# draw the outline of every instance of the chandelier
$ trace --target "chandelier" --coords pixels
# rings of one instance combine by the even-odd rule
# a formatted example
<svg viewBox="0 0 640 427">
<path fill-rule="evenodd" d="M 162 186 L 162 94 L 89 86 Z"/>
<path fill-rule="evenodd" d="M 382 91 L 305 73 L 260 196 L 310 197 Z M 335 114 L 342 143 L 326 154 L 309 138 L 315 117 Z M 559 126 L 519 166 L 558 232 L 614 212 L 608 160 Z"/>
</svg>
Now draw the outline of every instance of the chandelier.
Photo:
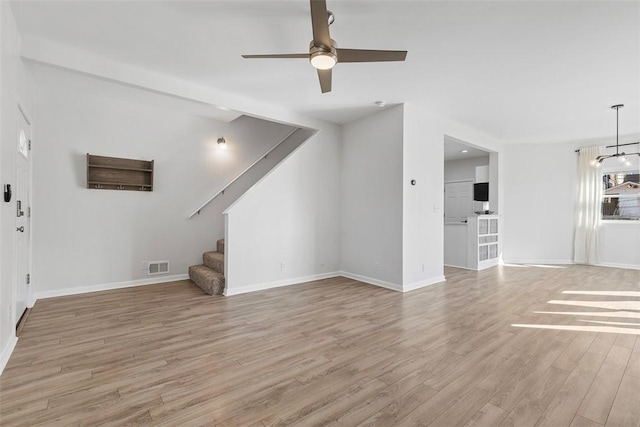
<svg viewBox="0 0 640 427">
<path fill-rule="evenodd" d="M 600 155 L 591 161 L 591 164 L 597 167 L 601 167 L 602 163 L 605 159 L 613 158 L 617 158 L 619 162 L 624 164 L 630 167 L 631 163 L 626 156 L 632 155 L 630 156 L 636 155 L 640 156 L 640 152 L 638 153 L 631 153 L 627 154 L 619 151 L 620 147 L 619 140 L 619 109 L 625 106 L 623 104 L 619 104 L 611 106 L 611 109 L 616 109 L 616 146 L 615 144 L 616 151 L 614 154 L 606 155 Z M 622 144 L 625 145 L 634 145 L 638 143 L 632 143 L 630 144 Z M 614 146 L 609 146 L 606 148 L 613 147 Z"/>
</svg>

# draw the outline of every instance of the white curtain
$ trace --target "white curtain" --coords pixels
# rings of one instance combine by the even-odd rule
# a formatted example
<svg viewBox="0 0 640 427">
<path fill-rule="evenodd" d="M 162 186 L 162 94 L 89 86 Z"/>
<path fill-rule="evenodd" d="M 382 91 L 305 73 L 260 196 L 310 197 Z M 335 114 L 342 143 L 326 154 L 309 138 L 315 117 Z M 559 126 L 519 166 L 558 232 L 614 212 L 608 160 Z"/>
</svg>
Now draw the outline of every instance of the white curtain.
<svg viewBox="0 0 640 427">
<path fill-rule="evenodd" d="M 576 222 L 574 245 L 574 262 L 582 264 L 597 264 L 599 256 L 598 251 L 599 229 L 600 225 L 603 194 L 602 170 L 593 166 L 592 162 L 600 153 L 600 147 L 588 147 L 580 149 L 578 169 L 578 197 L 576 209 Z"/>
</svg>

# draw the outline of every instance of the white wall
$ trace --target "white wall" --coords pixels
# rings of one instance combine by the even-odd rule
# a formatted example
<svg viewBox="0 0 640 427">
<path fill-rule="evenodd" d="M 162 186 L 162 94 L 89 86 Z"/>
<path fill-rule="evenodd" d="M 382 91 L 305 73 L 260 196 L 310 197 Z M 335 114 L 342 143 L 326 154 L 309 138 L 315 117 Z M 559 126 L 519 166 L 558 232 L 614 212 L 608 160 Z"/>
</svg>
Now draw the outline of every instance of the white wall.
<svg viewBox="0 0 640 427">
<path fill-rule="evenodd" d="M 487 156 L 456 160 L 445 161 L 444 166 L 444 182 L 455 181 L 465 181 L 470 180 L 475 182 L 475 168 L 478 166 L 482 166 L 489 165 L 489 153 Z"/>
<path fill-rule="evenodd" d="M 158 95 L 160 108 L 147 103 L 149 93 L 142 94 L 136 89 L 108 91 L 111 84 L 43 67 L 37 67 L 38 90 L 37 101 L 37 130 L 34 152 L 34 203 L 33 224 L 34 236 L 33 281 L 37 297 L 68 294 L 140 280 L 161 281 L 161 276 L 147 276 L 141 262 L 152 260 L 171 260 L 170 278 L 184 277 L 189 265 L 201 263 L 202 252 L 214 248 L 216 240 L 224 236 L 222 212 L 232 201 L 222 197 L 191 220 L 186 219 L 188 213 L 263 154 L 291 130 L 289 126 L 243 117 L 228 124 L 182 110 L 182 101 L 170 109 L 164 96 Z M 86 153 L 116 157 L 155 160 L 154 191 L 149 193 L 128 191 L 86 189 Z M 228 150 L 220 150 L 215 140 L 223 134 L 227 140 Z"/>
<path fill-rule="evenodd" d="M 343 126 L 341 161 L 342 191 L 341 200 L 341 268 L 348 276 L 361 279 L 398 290 L 402 290 L 402 270 L 403 154 L 403 114 L 404 106 L 400 105 L 374 114 Z"/>
<path fill-rule="evenodd" d="M 443 226 L 444 204 L 444 136 L 441 124 L 413 104 L 405 104 L 404 113 L 403 192 L 403 290 L 405 291 L 444 280 L 443 272 L 444 256 L 444 231 Z M 412 179 L 416 179 L 416 186 L 410 184 Z"/>
<path fill-rule="evenodd" d="M 505 188 L 503 257 L 506 262 L 523 263 L 573 263 L 574 212 L 577 183 L 577 155 L 574 150 L 582 146 L 608 145 L 615 141 L 615 136 L 605 140 L 581 141 L 552 144 L 510 144 L 506 146 Z M 604 222 L 601 227 L 601 264 L 608 265 L 640 268 L 640 223 L 616 223 Z M 637 141 L 639 136 L 629 136 L 621 139 L 621 143 Z"/>
<path fill-rule="evenodd" d="M 507 262 L 567 263 L 572 262 L 574 225 L 573 218 L 576 183 L 576 155 L 573 149 L 565 144 L 507 144 L 505 148 L 505 203 L 502 210 L 504 227 L 503 242 L 503 258 Z"/>
<path fill-rule="evenodd" d="M 620 221 L 615 223 L 612 222 L 603 224 L 600 235 L 600 264 L 608 266 L 640 269 L 640 223 L 630 223 L 626 221 Z"/>
<path fill-rule="evenodd" d="M 16 178 L 16 160 L 18 111 L 18 102 L 32 115 L 32 91 L 29 77 L 19 57 L 20 39 L 9 3 L 2 1 L 0 5 L 0 180 L 3 186 L 10 183 L 15 190 Z M 15 214 L 16 210 L 15 197 L 8 203 L 1 201 L 0 215 L 0 374 L 3 369 L 16 341 L 15 332 L 16 315 L 14 311 L 14 264 Z"/>
<path fill-rule="evenodd" d="M 295 151 L 260 181 L 226 211 L 226 296 L 304 282 L 338 275 L 340 264 L 340 134 L 336 126 L 324 125 L 318 133 Z"/>
</svg>

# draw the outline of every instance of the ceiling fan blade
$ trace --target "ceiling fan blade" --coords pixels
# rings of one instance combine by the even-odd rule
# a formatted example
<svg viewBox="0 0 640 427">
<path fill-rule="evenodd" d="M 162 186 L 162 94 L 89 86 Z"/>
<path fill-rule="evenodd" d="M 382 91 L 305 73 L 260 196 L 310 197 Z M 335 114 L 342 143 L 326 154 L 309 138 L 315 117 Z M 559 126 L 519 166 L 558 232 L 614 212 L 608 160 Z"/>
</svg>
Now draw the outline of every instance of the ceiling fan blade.
<svg viewBox="0 0 640 427">
<path fill-rule="evenodd" d="M 322 93 L 330 92 L 331 91 L 332 83 L 332 69 L 322 70 L 319 69 L 317 70 L 321 88 Z"/>
<path fill-rule="evenodd" d="M 266 58 L 270 58 L 275 59 L 282 58 L 286 59 L 287 58 L 304 58 L 308 59 L 309 58 L 309 54 L 307 53 L 303 53 L 305 54 L 270 54 L 248 55 L 242 55 L 243 58 L 247 59 Z"/>
<path fill-rule="evenodd" d="M 404 61 L 408 51 L 378 50 L 350 49 L 336 48 L 339 63 L 352 62 L 375 62 L 398 61 Z"/>
<path fill-rule="evenodd" d="M 312 22 L 313 38 L 314 45 L 329 48 L 331 48 L 331 41 L 329 33 L 328 14 L 325 0 L 310 0 L 310 5 Z"/>
</svg>

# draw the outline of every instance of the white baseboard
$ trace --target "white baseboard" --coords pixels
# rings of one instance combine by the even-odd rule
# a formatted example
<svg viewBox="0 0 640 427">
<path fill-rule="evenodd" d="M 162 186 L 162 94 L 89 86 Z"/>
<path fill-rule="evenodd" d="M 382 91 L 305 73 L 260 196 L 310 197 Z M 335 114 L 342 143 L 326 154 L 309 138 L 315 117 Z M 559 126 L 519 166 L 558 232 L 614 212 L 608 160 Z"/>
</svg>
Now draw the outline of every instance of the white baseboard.
<svg viewBox="0 0 640 427">
<path fill-rule="evenodd" d="M 422 288 L 428 286 L 439 283 L 442 283 L 446 281 L 445 276 L 441 275 L 433 278 L 412 283 L 403 287 L 403 292 L 407 292 Z"/>
<path fill-rule="evenodd" d="M 342 276 L 351 279 L 399 292 L 406 292 L 445 281 L 445 276 L 440 276 L 413 283 L 404 288 L 401 285 L 361 275 L 343 271 L 338 271 L 334 272 L 320 274 L 290 279 L 280 281 L 256 284 L 233 289 L 226 288 L 225 296 L 230 296 L 252 292 L 274 288 L 305 283 L 312 281 Z"/>
<path fill-rule="evenodd" d="M 535 264 L 544 265 L 571 265 L 575 264 L 573 260 L 509 260 L 502 263 L 505 264 L 518 264 L 537 265 Z M 593 264 L 593 266 L 601 267 L 620 268 L 625 269 L 640 270 L 640 265 L 617 263 L 599 263 L 597 264 Z"/>
<path fill-rule="evenodd" d="M 294 278 L 271 282 L 255 284 L 232 289 L 226 288 L 224 295 L 229 296 L 237 295 L 252 292 L 270 289 L 274 288 L 294 285 L 341 276 L 341 272 L 330 272 L 328 273 L 324 273 L 313 275 Z"/>
<path fill-rule="evenodd" d="M 0 354 L 0 375 L 6 366 L 13 351 L 17 343 L 18 339 L 15 335 L 12 335 Z"/>
<path fill-rule="evenodd" d="M 467 267 L 460 266 L 448 264 L 444 264 L 445 267 L 450 267 L 454 268 L 463 269 L 471 271 L 477 271 L 477 270 Z"/>
<path fill-rule="evenodd" d="M 33 293 L 32 291 L 28 298 L 27 305 L 28 308 L 33 308 L 34 305 L 36 301 L 36 299 Z"/>
<path fill-rule="evenodd" d="M 520 260 L 522 259 L 516 259 L 514 260 L 503 260 L 502 265 L 515 264 L 525 264 L 534 265 L 538 264 L 543 265 L 570 265 L 574 264 L 573 260 L 567 259 L 538 259 L 534 260 L 528 259 Z"/>
<path fill-rule="evenodd" d="M 189 278 L 188 274 L 182 274 L 171 276 L 147 278 L 143 279 L 94 285 L 70 288 L 35 293 L 35 300 L 56 297 L 88 293 L 101 291 L 118 289 L 156 284 L 184 280 Z"/>
<path fill-rule="evenodd" d="M 458 265 L 445 264 L 444 266 L 447 267 L 458 268 L 461 270 L 477 271 L 479 271 L 474 268 L 466 267 L 462 267 Z"/>
<path fill-rule="evenodd" d="M 609 263 L 600 263 L 595 265 L 597 266 L 613 268 L 620 268 L 625 269 L 640 270 L 640 265 L 627 264 Z"/>
<path fill-rule="evenodd" d="M 374 285 L 388 289 L 400 292 L 404 291 L 403 290 L 402 285 L 384 281 L 377 279 L 348 272 L 342 271 L 340 273 L 341 276 L 369 284 Z"/>
</svg>

